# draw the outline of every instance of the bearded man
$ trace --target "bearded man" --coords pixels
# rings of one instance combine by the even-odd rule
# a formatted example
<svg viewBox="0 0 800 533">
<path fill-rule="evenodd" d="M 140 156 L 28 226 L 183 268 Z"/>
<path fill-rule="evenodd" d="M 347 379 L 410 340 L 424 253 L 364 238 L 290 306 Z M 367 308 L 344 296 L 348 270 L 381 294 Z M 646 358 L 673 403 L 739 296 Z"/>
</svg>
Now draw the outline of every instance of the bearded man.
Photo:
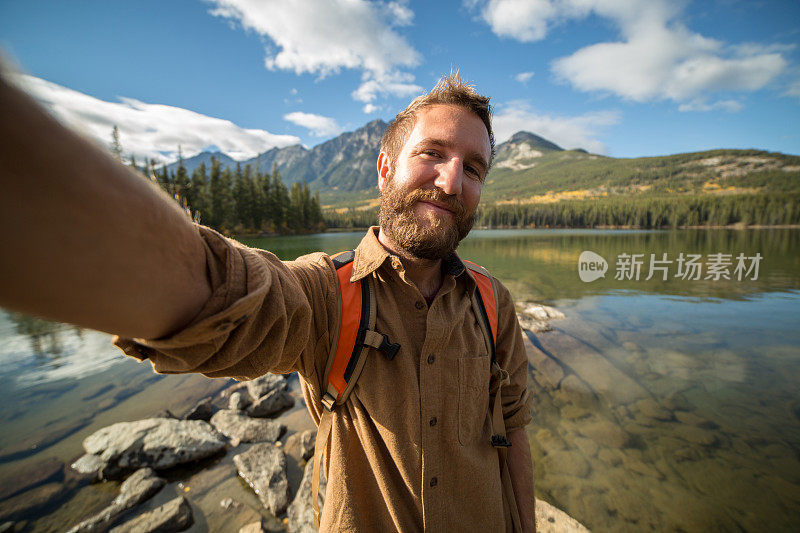
<svg viewBox="0 0 800 533">
<path fill-rule="evenodd" d="M 490 343 L 472 304 L 477 281 L 454 251 L 471 228 L 494 150 L 489 101 L 455 76 L 444 76 L 431 92 L 414 100 L 388 127 L 377 162 L 381 198 L 380 227 L 370 229 L 353 254 L 351 282 L 368 279 L 375 289 L 376 328 L 400 348 L 394 358 L 371 352 L 347 401 L 331 412 L 324 464 L 328 482 L 320 529 L 324 531 L 534 531 L 533 469 L 524 426 L 531 420 L 527 389 L 527 361 L 510 294 L 492 278 L 496 303 L 496 342 Z M 115 342 L 127 355 L 151 361 L 155 371 L 167 373 L 198 372 L 210 377 L 254 378 L 267 373 L 299 373 L 308 410 L 317 425 L 324 415 L 326 362 L 343 314 L 335 265 L 327 254 L 317 253 L 284 263 L 267 251 L 248 248 L 203 226 L 193 225 L 171 200 L 104 153 L 54 121 L 21 92 L 0 81 L 0 176 L 6 189 L 0 212 L 3 228 L 20 227 L 23 231 L 7 234 L 0 266 L 0 305 L 118 334 Z M 510 448 L 499 456 L 493 440 L 490 408 L 498 402 Z M 503 462 L 511 479 L 504 481 Z"/>
</svg>

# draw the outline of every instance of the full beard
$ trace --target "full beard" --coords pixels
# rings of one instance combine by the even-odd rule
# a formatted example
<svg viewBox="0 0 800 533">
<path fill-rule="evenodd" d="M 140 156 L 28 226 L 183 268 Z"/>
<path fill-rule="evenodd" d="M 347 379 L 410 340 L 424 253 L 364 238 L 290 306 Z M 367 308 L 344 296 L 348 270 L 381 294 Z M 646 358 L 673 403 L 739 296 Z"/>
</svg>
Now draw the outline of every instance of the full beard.
<svg viewBox="0 0 800 533">
<path fill-rule="evenodd" d="M 453 195 L 448 195 L 439 189 L 416 189 L 409 191 L 396 187 L 391 178 L 382 192 L 379 221 L 382 229 L 395 245 L 412 257 L 433 260 L 442 259 L 454 251 L 461 240 L 467 236 L 474 223 L 475 216 L 474 212 L 468 213 L 462 203 Z M 414 209 L 416 204 L 427 199 L 445 205 L 452 213 L 452 217 L 447 215 L 439 216 L 432 213 L 418 215 Z"/>
</svg>

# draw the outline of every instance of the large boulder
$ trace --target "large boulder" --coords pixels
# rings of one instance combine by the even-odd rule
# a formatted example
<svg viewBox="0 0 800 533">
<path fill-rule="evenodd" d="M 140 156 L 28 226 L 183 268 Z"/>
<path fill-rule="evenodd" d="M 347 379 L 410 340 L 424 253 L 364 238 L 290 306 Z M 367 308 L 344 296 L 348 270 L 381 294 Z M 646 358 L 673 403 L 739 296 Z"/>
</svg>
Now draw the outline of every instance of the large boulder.
<svg viewBox="0 0 800 533">
<path fill-rule="evenodd" d="M 145 501 L 157 493 L 165 485 L 165 480 L 157 476 L 151 468 L 142 468 L 133 473 L 122 483 L 119 494 L 110 505 L 97 514 L 87 519 L 70 529 L 69 533 L 97 533 L 107 531 L 125 511 Z"/>
<path fill-rule="evenodd" d="M 111 529 L 111 533 L 148 533 L 181 531 L 192 525 L 193 519 L 191 507 L 182 495 L 151 511 L 145 513 L 115 528 Z"/>
<path fill-rule="evenodd" d="M 294 405 L 294 398 L 287 392 L 281 389 L 277 389 L 270 392 L 253 402 L 251 406 L 247 409 L 247 413 L 252 417 L 269 417 L 274 415 L 285 409 Z"/>
<path fill-rule="evenodd" d="M 314 524 L 312 493 L 313 461 L 309 461 L 306 465 L 302 481 L 295 497 L 291 504 L 287 509 L 288 529 L 289 533 L 315 533 L 317 529 Z M 324 504 L 326 489 L 326 481 L 324 472 L 321 468 L 320 475 L 320 483 L 318 503 L 321 513 Z"/>
<path fill-rule="evenodd" d="M 238 411 L 228 410 L 221 410 L 213 415 L 210 422 L 217 430 L 237 443 L 242 442 L 274 442 L 278 440 L 286 429 L 286 426 L 276 421 L 260 419 L 254 419 L 247 416 Z"/>
<path fill-rule="evenodd" d="M 282 391 L 287 389 L 288 384 L 285 378 L 281 375 L 269 374 L 265 374 L 265 375 L 250 381 L 246 382 L 246 387 L 251 398 L 251 399 L 255 401 L 273 391 L 278 390 Z"/>
<path fill-rule="evenodd" d="M 122 471 L 148 466 L 157 469 L 163 469 L 212 456 L 224 449 L 226 444 L 224 438 L 206 422 L 195 420 L 186 421 L 171 419 L 159 418 L 119 423 L 98 430 L 83 441 L 84 450 L 93 458 L 82 457 L 76 464 L 86 468 L 97 467 L 106 479 Z"/>
<path fill-rule="evenodd" d="M 270 443 L 261 443 L 255 445 L 245 452 L 234 456 L 233 460 L 241 477 L 251 486 L 265 507 L 277 516 L 285 511 L 288 503 L 289 495 L 288 489 L 287 466 L 285 455 L 280 449 Z"/>
</svg>

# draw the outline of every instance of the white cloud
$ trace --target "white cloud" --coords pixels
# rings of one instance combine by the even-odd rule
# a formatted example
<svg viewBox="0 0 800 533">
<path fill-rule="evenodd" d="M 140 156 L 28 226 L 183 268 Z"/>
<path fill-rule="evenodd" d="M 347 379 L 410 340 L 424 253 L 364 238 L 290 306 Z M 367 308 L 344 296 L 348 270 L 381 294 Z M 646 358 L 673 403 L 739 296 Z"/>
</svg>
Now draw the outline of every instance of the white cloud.
<svg viewBox="0 0 800 533">
<path fill-rule="evenodd" d="M 419 89 L 413 83 L 414 77 L 401 69 L 417 66 L 421 59 L 419 52 L 394 29 L 412 24 L 414 14 L 408 7 L 407 0 L 375 3 L 361 0 L 206 0 L 216 6 L 211 13 L 240 23 L 246 29 L 268 38 L 275 45 L 267 48 L 265 62 L 266 68 L 292 71 L 297 74 L 310 73 L 324 77 L 344 69 L 362 70 L 362 84 L 353 94 L 354 99 L 367 103 L 379 96 L 402 96 Z"/>
<path fill-rule="evenodd" d="M 553 70 L 558 77 L 580 90 L 612 93 L 633 101 L 670 100 L 687 105 L 696 100 L 704 101 L 709 94 L 719 91 L 753 91 L 763 88 L 785 70 L 788 64 L 783 54 L 793 49 L 794 45 L 746 43 L 732 45 L 692 32 L 679 20 L 683 3 L 666 0 L 534 0 L 528 3 L 521 0 L 484 0 L 467 2 L 473 7 L 478 7 L 482 17 L 497 35 L 527 42 L 542 40 L 553 26 L 593 14 L 611 21 L 620 34 L 620 41 L 592 44 L 553 62 Z"/>
<path fill-rule="evenodd" d="M 370 103 L 368 103 L 364 105 L 362 109 L 365 114 L 371 114 L 381 110 L 381 107 Z"/>
<path fill-rule="evenodd" d="M 320 115 L 302 112 L 294 112 L 284 115 L 284 119 L 288 121 L 306 128 L 315 136 L 321 137 L 339 134 L 342 130 L 334 119 Z"/>
<path fill-rule="evenodd" d="M 192 156 L 211 146 L 215 146 L 235 159 L 244 160 L 273 147 L 281 147 L 299 143 L 298 137 L 287 135 L 276 135 L 264 130 L 243 128 L 227 120 L 207 116 L 186 109 L 165 105 L 151 104 L 128 98 L 120 98 L 120 102 L 108 102 L 30 75 L 17 75 L 19 84 L 47 107 L 63 122 L 95 139 L 104 146 L 109 146 L 113 126 L 118 125 L 121 143 L 126 156 L 133 154 L 141 163 L 146 157 L 162 163 L 177 160 L 178 145 L 181 146 L 184 156 Z"/>
<path fill-rule="evenodd" d="M 791 82 L 786 90 L 782 95 L 792 97 L 800 99 L 800 79 L 797 79 Z"/>
<path fill-rule="evenodd" d="M 486 2 L 467 2 L 474 6 L 484 4 L 481 10 L 481 16 L 490 26 L 493 32 L 499 36 L 511 38 L 524 42 L 529 42 L 541 40 L 546 36 L 548 25 L 553 18 L 557 16 L 558 10 L 550 0 L 490 0 Z"/>
<path fill-rule="evenodd" d="M 535 74 L 532 70 L 527 72 L 522 72 L 515 75 L 514 77 L 517 81 L 521 83 L 525 83 L 531 79 L 534 75 Z"/>
<path fill-rule="evenodd" d="M 695 111 L 704 112 L 717 110 L 721 110 L 729 112 L 737 112 L 743 109 L 741 102 L 734 100 L 723 100 L 711 103 L 701 100 L 694 100 L 680 105 L 678 109 L 682 112 L 688 112 Z"/>
<path fill-rule="evenodd" d="M 507 140 L 515 133 L 519 131 L 527 131 L 541 136 L 567 149 L 582 148 L 590 152 L 602 154 L 606 153 L 606 146 L 597 138 L 601 129 L 620 123 L 620 114 L 613 111 L 603 111 L 568 117 L 541 114 L 534 111 L 526 101 L 513 101 L 503 105 L 499 105 L 492 120 L 494 133 L 498 144 Z"/>
<path fill-rule="evenodd" d="M 392 74 L 382 75 L 377 77 L 365 76 L 361 86 L 350 95 L 356 100 L 366 103 L 371 103 L 380 95 L 386 96 L 389 95 L 401 97 L 405 97 L 417 95 L 423 91 L 422 87 L 413 83 L 414 78 L 411 74 L 397 72 Z"/>
</svg>

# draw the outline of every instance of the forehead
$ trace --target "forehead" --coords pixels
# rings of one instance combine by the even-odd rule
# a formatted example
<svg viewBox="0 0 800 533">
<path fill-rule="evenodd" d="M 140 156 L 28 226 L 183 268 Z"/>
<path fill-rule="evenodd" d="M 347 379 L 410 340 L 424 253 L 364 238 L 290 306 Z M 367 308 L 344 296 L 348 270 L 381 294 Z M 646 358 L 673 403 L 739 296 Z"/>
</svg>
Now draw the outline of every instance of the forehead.
<svg viewBox="0 0 800 533">
<path fill-rule="evenodd" d="M 417 112 L 415 124 L 402 150 L 408 150 L 425 140 L 445 141 L 449 144 L 462 150 L 481 154 L 487 162 L 491 154 L 491 145 L 486 127 L 481 119 L 474 113 L 463 107 L 452 105 L 437 104 L 423 108 Z"/>
</svg>

